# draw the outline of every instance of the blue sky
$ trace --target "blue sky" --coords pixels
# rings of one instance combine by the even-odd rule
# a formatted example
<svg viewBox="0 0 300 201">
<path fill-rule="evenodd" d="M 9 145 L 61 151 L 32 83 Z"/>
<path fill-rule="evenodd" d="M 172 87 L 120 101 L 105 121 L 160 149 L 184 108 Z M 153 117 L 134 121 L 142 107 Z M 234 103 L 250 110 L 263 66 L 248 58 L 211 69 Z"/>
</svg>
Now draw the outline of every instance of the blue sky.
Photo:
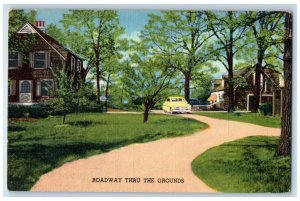
<svg viewBox="0 0 300 201">
<path fill-rule="evenodd" d="M 124 27 L 127 35 L 129 36 L 136 32 L 140 31 L 147 22 L 148 18 L 147 16 L 149 12 L 154 13 L 159 13 L 159 11 L 143 10 L 121 10 L 119 11 L 118 12 L 120 21 L 120 25 Z M 57 24 L 55 25 L 59 26 L 59 22 L 62 18 L 64 13 L 68 11 L 65 9 L 38 9 L 37 12 L 37 20 L 41 20 L 45 21 L 46 25 L 52 23 Z"/>
<path fill-rule="evenodd" d="M 120 25 L 124 27 L 125 29 L 125 33 L 127 37 L 133 39 L 137 39 L 139 31 L 140 32 L 141 31 L 148 20 L 148 14 L 151 13 L 159 14 L 159 10 L 121 10 L 117 11 L 119 15 Z M 69 11 L 66 9 L 37 9 L 37 20 L 41 20 L 46 22 L 45 23 L 46 27 L 48 24 L 52 23 L 60 27 L 61 26 L 59 21 L 63 18 L 63 14 Z M 215 78 L 219 78 L 224 74 L 226 74 L 226 71 L 224 67 L 218 62 L 214 62 L 214 65 L 219 68 L 219 72 L 215 73 L 214 76 Z"/>
</svg>

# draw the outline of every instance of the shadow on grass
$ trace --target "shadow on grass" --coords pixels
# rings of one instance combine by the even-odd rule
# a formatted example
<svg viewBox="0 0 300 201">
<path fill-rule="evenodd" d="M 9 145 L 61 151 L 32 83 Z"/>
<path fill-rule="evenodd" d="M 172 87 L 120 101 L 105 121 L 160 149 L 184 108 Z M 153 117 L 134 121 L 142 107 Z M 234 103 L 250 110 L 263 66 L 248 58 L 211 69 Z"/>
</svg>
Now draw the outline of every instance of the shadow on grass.
<svg viewBox="0 0 300 201">
<path fill-rule="evenodd" d="M 25 131 L 27 129 L 25 127 L 14 125 L 9 125 L 8 127 L 8 131 L 15 132 Z"/>
<path fill-rule="evenodd" d="M 28 191 L 37 181 L 40 176 L 50 171 L 51 170 L 60 166 L 67 162 L 73 161 L 78 159 L 105 152 L 134 143 L 142 143 L 156 140 L 165 137 L 173 137 L 176 132 L 158 132 L 153 134 L 146 134 L 134 139 L 130 139 L 112 142 L 90 143 L 76 142 L 72 142 L 72 144 L 65 144 L 68 142 L 61 141 L 60 143 L 48 145 L 35 144 L 17 145 L 9 145 L 8 154 L 8 189 L 14 191 Z"/>
</svg>

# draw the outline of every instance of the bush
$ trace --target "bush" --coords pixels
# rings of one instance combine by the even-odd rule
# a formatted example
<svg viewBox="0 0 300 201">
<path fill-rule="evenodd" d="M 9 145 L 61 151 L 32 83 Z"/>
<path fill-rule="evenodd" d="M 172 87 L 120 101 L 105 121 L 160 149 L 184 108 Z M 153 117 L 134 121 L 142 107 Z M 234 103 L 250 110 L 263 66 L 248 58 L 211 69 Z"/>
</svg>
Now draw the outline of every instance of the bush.
<svg viewBox="0 0 300 201">
<path fill-rule="evenodd" d="M 13 105 L 8 105 L 8 118 L 20 118 L 25 117 L 25 115 L 27 112 L 27 108 L 23 107 L 25 106 Z"/>
<path fill-rule="evenodd" d="M 9 105 L 8 108 L 8 118 L 27 118 L 25 117 L 34 118 L 45 118 L 47 117 L 49 113 L 46 105 L 42 104 L 37 104 L 29 106 L 19 105 Z"/>
<path fill-rule="evenodd" d="M 33 105 L 27 108 L 28 110 L 28 116 L 31 118 L 44 118 L 48 117 L 48 110 L 46 105 L 40 104 L 36 104 L 38 105 Z"/>
<path fill-rule="evenodd" d="M 272 104 L 270 103 L 266 103 L 259 106 L 260 113 L 264 115 L 264 116 L 268 115 L 272 115 Z"/>
</svg>

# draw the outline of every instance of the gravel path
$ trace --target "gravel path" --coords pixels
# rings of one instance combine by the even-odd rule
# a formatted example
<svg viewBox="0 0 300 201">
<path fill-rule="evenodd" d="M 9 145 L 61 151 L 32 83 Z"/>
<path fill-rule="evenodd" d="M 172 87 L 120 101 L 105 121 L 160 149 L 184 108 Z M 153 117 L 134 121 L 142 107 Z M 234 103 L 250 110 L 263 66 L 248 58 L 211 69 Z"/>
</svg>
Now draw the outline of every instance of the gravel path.
<svg viewBox="0 0 300 201">
<path fill-rule="evenodd" d="M 245 123 L 216 119 L 192 114 L 180 115 L 181 116 L 194 119 L 208 124 L 210 127 L 202 131 L 200 131 L 188 136 L 157 140 L 152 142 L 130 145 L 102 154 L 68 163 L 41 176 L 39 180 L 30 191 L 49 192 L 47 191 L 62 192 L 165 192 L 201 192 L 210 193 L 215 191 L 209 187 L 194 175 L 191 168 L 191 162 L 200 154 L 210 148 L 224 143 L 230 141 L 254 135 L 275 136 L 280 136 L 280 129 L 276 128 L 271 128 Z M 154 178 L 154 183 L 149 183 L 144 183 L 144 178 L 150 178 Z M 121 178 L 108 182 L 106 178 Z M 140 182 L 132 180 L 128 178 L 140 178 Z M 174 183 L 166 183 L 171 182 L 172 178 L 176 178 Z M 152 182 L 152 179 L 147 181 Z"/>
</svg>

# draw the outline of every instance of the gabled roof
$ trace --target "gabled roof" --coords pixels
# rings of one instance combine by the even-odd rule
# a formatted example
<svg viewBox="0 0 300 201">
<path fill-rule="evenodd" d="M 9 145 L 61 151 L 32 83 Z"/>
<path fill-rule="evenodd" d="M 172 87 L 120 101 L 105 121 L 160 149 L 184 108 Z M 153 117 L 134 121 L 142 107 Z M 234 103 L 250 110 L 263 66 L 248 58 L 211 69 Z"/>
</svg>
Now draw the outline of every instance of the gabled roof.
<svg viewBox="0 0 300 201">
<path fill-rule="evenodd" d="M 65 60 L 67 59 L 65 55 L 65 51 L 66 51 L 72 54 L 81 59 L 83 59 L 78 55 L 74 53 L 74 52 L 67 48 L 66 48 L 62 45 L 56 40 L 52 37 L 42 31 L 34 25 L 28 22 L 20 28 L 17 32 L 18 33 L 35 33 L 39 35 L 50 47 L 54 50 Z"/>
</svg>

